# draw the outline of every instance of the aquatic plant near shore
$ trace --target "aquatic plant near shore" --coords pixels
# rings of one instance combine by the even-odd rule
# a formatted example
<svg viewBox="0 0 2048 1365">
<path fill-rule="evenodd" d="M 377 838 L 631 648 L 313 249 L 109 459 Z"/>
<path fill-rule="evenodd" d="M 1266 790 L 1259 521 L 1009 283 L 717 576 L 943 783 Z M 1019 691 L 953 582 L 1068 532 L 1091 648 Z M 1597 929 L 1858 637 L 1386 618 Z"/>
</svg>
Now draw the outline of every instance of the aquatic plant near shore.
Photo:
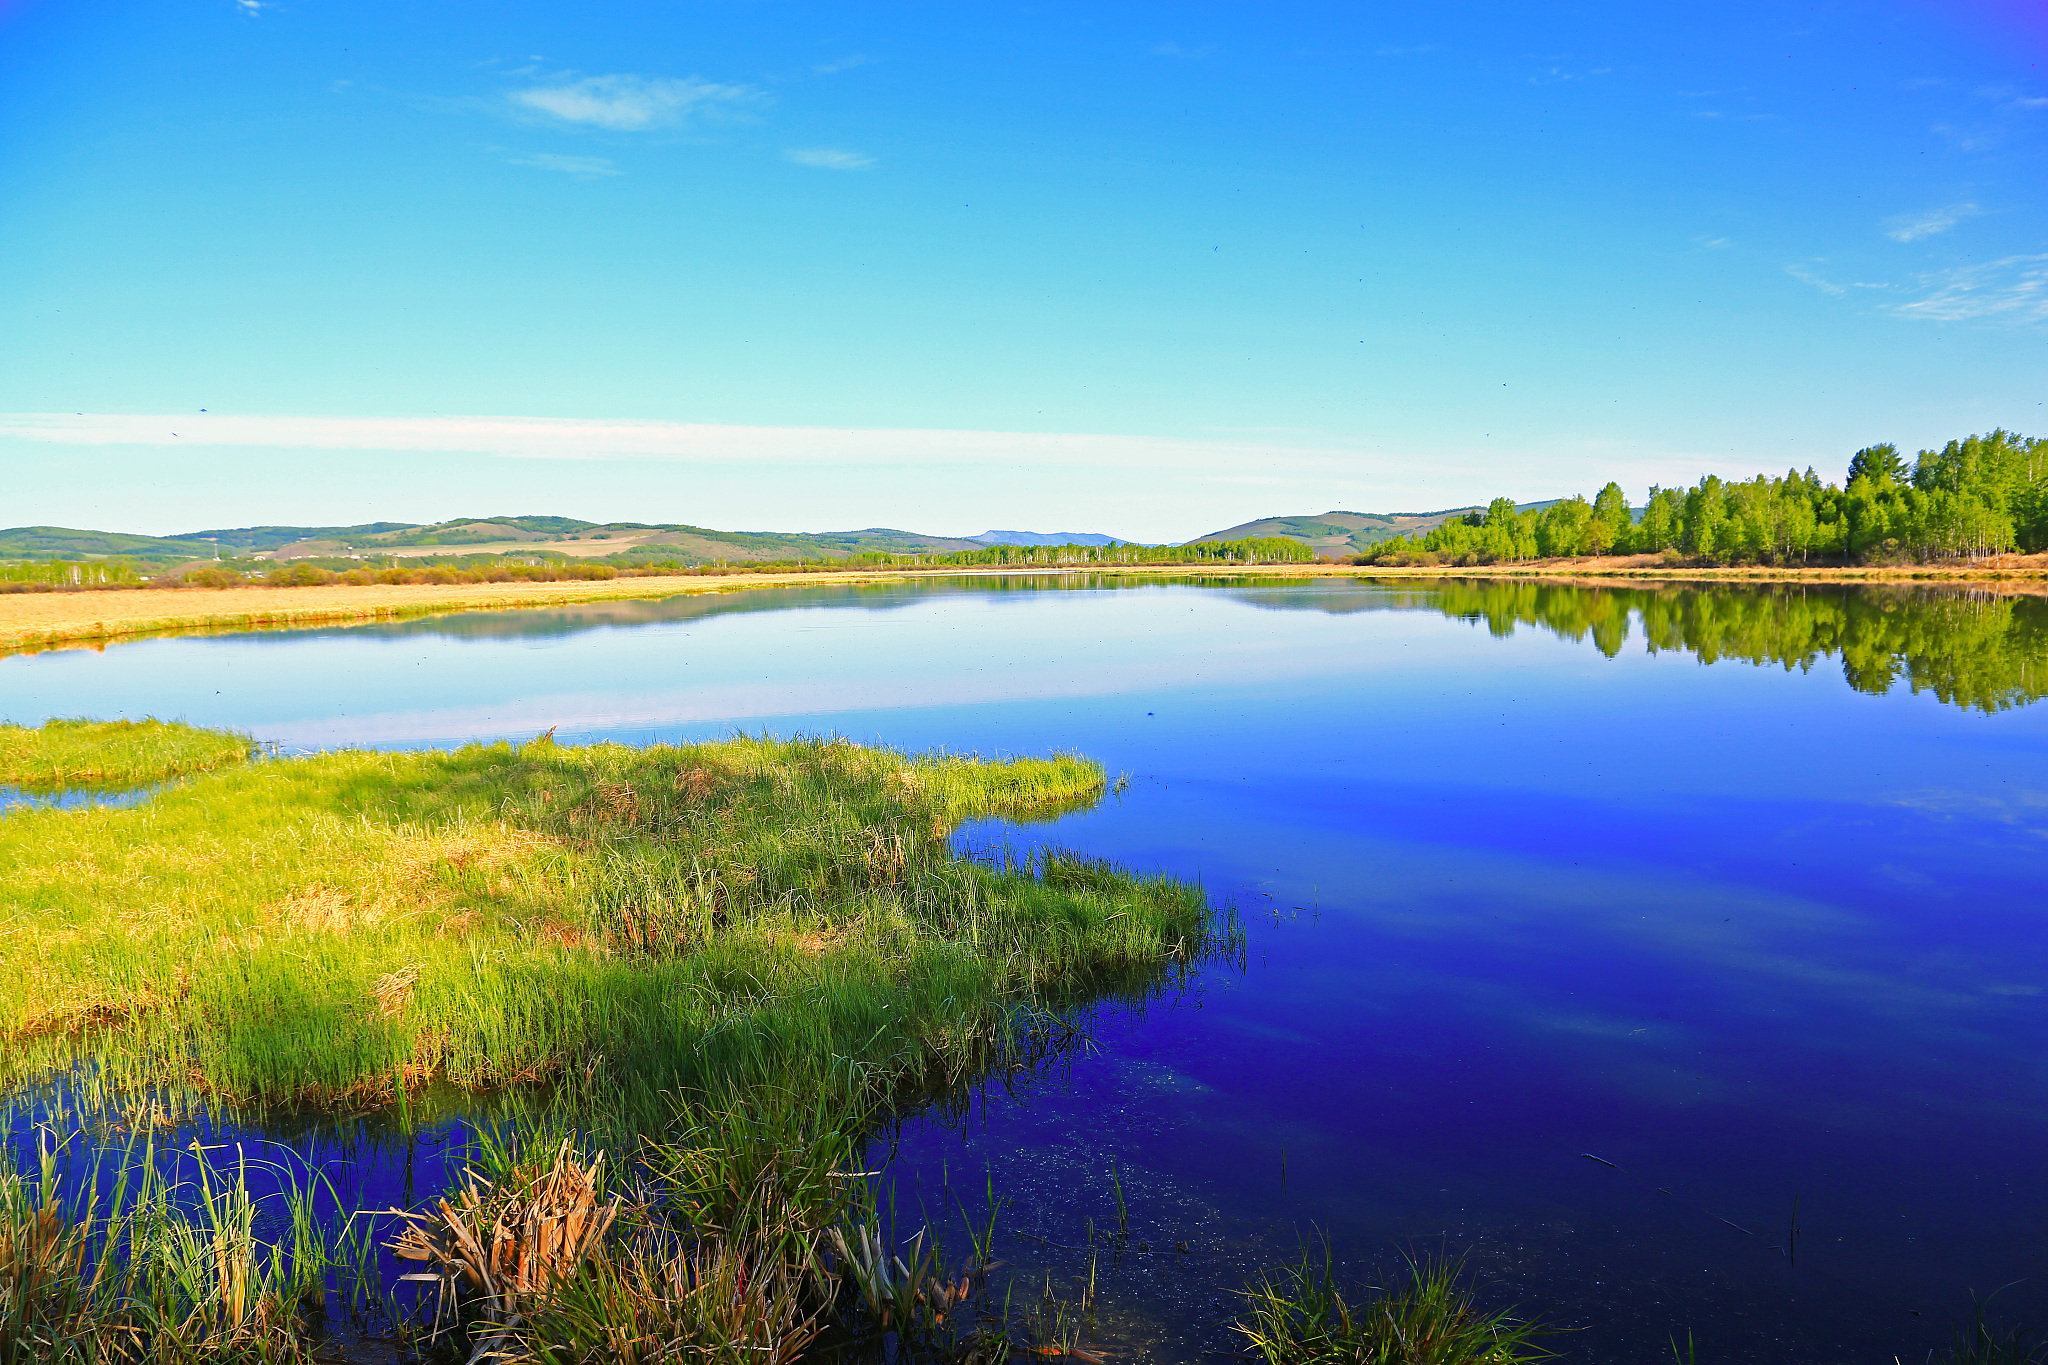
<svg viewBox="0 0 2048 1365">
<path fill-rule="evenodd" d="M 1501 1312 L 1479 1310 L 1470 1289 L 1461 1283 L 1462 1262 L 1442 1255 L 1409 1262 L 1407 1282 L 1355 1307 L 1341 1293 L 1327 1243 L 1319 1259 L 1305 1248 L 1300 1264 L 1269 1274 L 1244 1292 L 1248 1311 L 1235 1327 L 1266 1365 L 1519 1365 L 1553 1356 L 1533 1344 L 1544 1329 Z"/>
<path fill-rule="evenodd" d="M 1928 1354 L 1929 1365 L 2039 1365 L 2048 1360 L 2048 1342 L 2040 1339 L 2032 1328 L 2010 1328 L 2000 1332 L 1986 1322 L 1984 1300 L 1976 1299 L 1973 1304 L 1973 1314 L 1969 1324 L 1957 1323 L 1951 1343 L 1946 1349 Z"/>
<path fill-rule="evenodd" d="M 64 1177 L 57 1147 L 45 1142 L 34 1181 L 12 1171 L 0 1175 L 0 1365 L 98 1364 L 181 1365 L 186 1361 L 297 1362 L 307 1359 L 306 1311 L 320 1304 L 329 1251 L 303 1189 L 286 1194 L 285 1236 L 265 1243 L 256 1234 L 257 1212 L 241 1163 L 213 1172 L 202 1161 L 195 1181 L 167 1181 L 147 1143 L 130 1150 L 103 1186 L 98 1171 L 81 1185 Z"/>
</svg>

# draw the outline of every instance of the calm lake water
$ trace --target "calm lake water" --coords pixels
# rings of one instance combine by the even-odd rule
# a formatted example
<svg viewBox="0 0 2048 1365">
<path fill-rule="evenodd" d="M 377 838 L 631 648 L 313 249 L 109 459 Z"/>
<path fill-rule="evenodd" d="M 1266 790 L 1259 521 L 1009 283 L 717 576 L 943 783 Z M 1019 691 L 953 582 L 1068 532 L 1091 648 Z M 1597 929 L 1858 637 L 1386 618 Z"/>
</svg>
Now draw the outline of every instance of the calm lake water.
<svg viewBox="0 0 2048 1365">
<path fill-rule="evenodd" d="M 968 845 L 1052 843 L 1195 879 L 1244 916 L 1246 959 L 1207 968 L 1187 993 L 1095 1020 L 1094 1045 L 1045 1073 L 988 1090 L 962 1115 L 907 1123 L 889 1169 L 904 1208 L 995 1183 L 1013 1202 L 1007 1259 L 1056 1283 L 1087 1270 L 1087 1229 L 1115 1224 L 1114 1167 L 1140 1250 L 1099 1265 L 1111 1344 L 1159 1360 L 1227 1350 L 1228 1291 L 1320 1229 L 1361 1276 L 1438 1245 L 1467 1252 L 1496 1297 L 1578 1330 L 1551 1343 L 1570 1361 L 1649 1362 L 1691 1332 L 1703 1361 L 1885 1362 L 1922 1359 L 1979 1292 L 2005 1319 L 2048 1322 L 2048 707 L 2048 601 L 1923 590 L 1603 589 L 1414 582 L 1144 583 L 1051 576 L 947 579 L 873 588 L 798 588 L 564 610 L 459 615 L 385 626 L 158 640 L 0 659 L 0 717 L 154 715 L 243 728 L 290 751 L 531 736 L 648 742 L 763 730 L 994 754 L 1078 750 L 1131 777 L 1123 794 L 1047 827 L 964 830 Z"/>
</svg>

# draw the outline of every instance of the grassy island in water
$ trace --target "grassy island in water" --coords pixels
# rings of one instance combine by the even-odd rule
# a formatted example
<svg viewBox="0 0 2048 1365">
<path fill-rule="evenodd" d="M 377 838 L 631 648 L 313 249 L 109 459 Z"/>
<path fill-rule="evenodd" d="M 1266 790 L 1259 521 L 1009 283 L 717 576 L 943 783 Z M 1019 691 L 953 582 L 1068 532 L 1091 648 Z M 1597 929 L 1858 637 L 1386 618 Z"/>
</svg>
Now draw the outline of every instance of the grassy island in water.
<svg viewBox="0 0 2048 1365">
<path fill-rule="evenodd" d="M 690 746 L 489 744 L 442 752 L 340 752 L 252 762 L 246 737 L 172 725 L 64 723 L 0 731 L 11 776 L 49 786 L 182 777 L 133 808 L 17 809 L 0 822 L 0 964 L 18 987 L 0 1002 L 1 1073 L 17 1099 L 87 1083 L 113 1121 L 46 1127 L 43 1170 L 0 1175 L 0 1361 L 309 1361 L 353 1321 L 359 1358 L 653 1361 L 693 1356 L 774 1364 L 813 1350 L 914 1339 L 957 1359 L 1082 1349 L 1067 1314 L 962 1311 L 988 1279 L 990 1231 L 956 1264 L 935 1239 L 887 1238 L 859 1158 L 876 1122 L 1071 1040 L 1083 1006 L 1155 995 L 1229 934 L 1196 887 L 1058 853 L 1011 861 L 960 857 L 949 836 L 971 817 L 1047 817 L 1100 799 L 1105 773 L 1087 760 L 910 756 L 835 740 L 744 739 Z M 260 1203 L 236 1171 L 169 1180 L 152 1144 L 163 1095 L 182 1096 L 182 1112 L 383 1111 L 403 1127 L 487 1092 L 536 1096 L 438 1206 L 407 1215 L 315 1206 L 318 1189 L 289 1194 L 285 1234 L 261 1235 Z M 117 1175 L 84 1177 L 58 1157 L 80 1141 L 111 1157 Z M 432 1309 L 402 1305 L 397 1268 L 436 1286 Z"/>
</svg>

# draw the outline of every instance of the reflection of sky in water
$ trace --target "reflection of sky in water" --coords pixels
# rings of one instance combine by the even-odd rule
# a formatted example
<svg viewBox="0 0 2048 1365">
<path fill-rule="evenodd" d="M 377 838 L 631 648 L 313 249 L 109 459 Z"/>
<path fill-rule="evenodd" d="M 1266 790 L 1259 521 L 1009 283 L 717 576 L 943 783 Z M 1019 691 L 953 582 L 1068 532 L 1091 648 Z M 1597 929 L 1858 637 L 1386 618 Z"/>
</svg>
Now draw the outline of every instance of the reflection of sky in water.
<svg viewBox="0 0 2048 1365">
<path fill-rule="evenodd" d="M 1922 1354 L 1965 1294 L 2035 1274 L 2048 1245 L 2042 1152 L 2048 1151 L 2048 946 L 2040 929 L 2048 708 L 1984 715 L 1911 694 L 1858 695 L 1829 663 L 1803 673 L 1625 649 L 1618 659 L 1526 627 L 1508 640 L 1364 589 L 1257 593 L 1163 587 L 1103 592 L 881 591 L 679 604 L 467 618 L 348 630 L 153 642 L 0 661 L 0 707 L 10 719 L 149 713 L 241 727 L 288 746 L 413 745 L 559 729 L 562 739 L 711 737 L 737 726 L 988 752 L 1084 751 L 1134 779 L 1127 794 L 1048 830 L 975 829 L 969 840 L 1044 839 L 1194 877 L 1245 911 L 1252 934 L 1246 973 L 1213 972 L 1189 1001 L 1104 1022 L 1103 1051 L 988 1107 L 964 1135 L 912 1124 L 901 1168 L 923 1182 L 993 1162 L 1043 1236 L 1071 1245 L 1107 1207 L 1101 1173 L 1115 1156 L 1158 1235 L 1191 1242 L 1182 1279 L 1141 1266 L 1122 1282 L 1126 1295 L 1197 1323 L 1223 1311 L 1208 1288 L 1314 1221 L 1350 1250 L 1446 1235 L 1470 1243 L 1522 1301 L 1600 1325 L 1564 1343 L 1568 1357 L 1647 1360 L 1690 1326 L 1710 1360 L 1873 1359 Z M 2037 1275 L 1999 1298 L 2012 1312 L 2048 1316 L 2048 1279 Z M 1777 1252 L 1795 1192 L 1804 1231 L 1796 1270 Z"/>
<path fill-rule="evenodd" d="M 56 809 L 117 808 L 132 806 L 146 800 L 158 790 L 156 786 L 116 791 L 70 790 L 55 792 L 31 791 L 9 786 L 0 786 L 0 813 L 15 809 Z"/>
</svg>

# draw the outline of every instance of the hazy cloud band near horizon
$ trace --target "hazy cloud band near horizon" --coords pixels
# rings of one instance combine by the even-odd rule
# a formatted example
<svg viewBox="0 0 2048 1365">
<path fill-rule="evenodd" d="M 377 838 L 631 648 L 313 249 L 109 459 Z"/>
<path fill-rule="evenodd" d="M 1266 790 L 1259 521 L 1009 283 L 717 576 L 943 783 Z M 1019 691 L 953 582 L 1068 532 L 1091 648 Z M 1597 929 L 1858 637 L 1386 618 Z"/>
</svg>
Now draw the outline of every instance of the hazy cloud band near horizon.
<svg viewBox="0 0 2048 1365">
<path fill-rule="evenodd" d="M 1246 458 L 1282 459 L 1299 469 L 1356 459 L 1357 452 L 1233 438 L 1203 440 L 1120 434 L 889 428 L 833 428 L 726 425 L 662 421 L 482 416 L 418 417 L 208 414 L 0 413 L 0 438 L 73 446 L 144 445 L 455 452 L 525 459 L 945 464 L 1003 461 L 1182 469 L 1226 468 L 1243 473 Z"/>
</svg>

